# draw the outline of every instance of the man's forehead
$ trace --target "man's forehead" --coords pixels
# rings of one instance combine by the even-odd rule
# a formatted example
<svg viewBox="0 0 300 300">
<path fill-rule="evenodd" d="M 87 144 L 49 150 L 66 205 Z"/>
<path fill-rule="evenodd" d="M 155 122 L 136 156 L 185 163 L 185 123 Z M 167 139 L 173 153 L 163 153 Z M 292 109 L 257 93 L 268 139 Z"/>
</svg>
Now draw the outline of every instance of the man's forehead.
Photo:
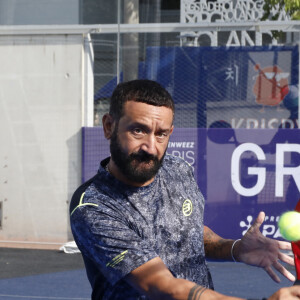
<svg viewBox="0 0 300 300">
<path fill-rule="evenodd" d="M 161 121 L 166 122 L 171 121 L 169 122 L 173 123 L 173 112 L 171 108 L 164 106 L 157 106 L 149 104 L 143 102 L 131 101 L 127 101 L 124 106 L 122 117 L 133 119 L 143 119 L 143 118 L 160 120 Z"/>
<path fill-rule="evenodd" d="M 124 103 L 123 111 L 130 111 L 134 109 L 136 109 L 148 111 L 152 109 L 159 111 L 164 112 L 170 111 L 173 113 L 171 108 L 168 107 L 163 105 L 162 106 L 154 105 L 139 101 L 129 100 Z"/>
</svg>

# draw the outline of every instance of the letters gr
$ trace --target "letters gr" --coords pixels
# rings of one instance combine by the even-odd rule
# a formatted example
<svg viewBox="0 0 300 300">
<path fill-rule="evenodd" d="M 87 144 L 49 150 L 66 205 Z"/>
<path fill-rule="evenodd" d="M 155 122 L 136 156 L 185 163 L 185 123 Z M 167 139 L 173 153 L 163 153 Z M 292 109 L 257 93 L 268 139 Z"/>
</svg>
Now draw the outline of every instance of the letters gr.
<svg viewBox="0 0 300 300">
<path fill-rule="evenodd" d="M 248 167 L 247 171 L 247 175 L 256 175 L 257 179 L 256 183 L 252 188 L 245 187 L 241 184 L 240 177 L 240 163 L 242 154 L 247 151 L 251 152 L 256 156 L 258 160 L 265 160 L 266 158 L 265 154 L 261 147 L 256 144 L 252 143 L 245 143 L 238 146 L 233 152 L 231 160 L 231 179 L 232 185 L 236 192 L 243 196 L 254 196 L 260 193 L 263 189 L 265 185 L 266 179 L 266 168 L 261 166 L 253 167 Z M 288 175 L 292 176 L 296 184 L 299 191 L 300 191 L 300 166 L 289 167 L 285 166 L 284 161 L 285 153 L 297 152 L 300 156 L 300 144 L 276 144 L 275 180 L 275 197 L 283 197 L 283 193 L 284 189 L 283 185 L 284 183 L 284 176 Z"/>
</svg>

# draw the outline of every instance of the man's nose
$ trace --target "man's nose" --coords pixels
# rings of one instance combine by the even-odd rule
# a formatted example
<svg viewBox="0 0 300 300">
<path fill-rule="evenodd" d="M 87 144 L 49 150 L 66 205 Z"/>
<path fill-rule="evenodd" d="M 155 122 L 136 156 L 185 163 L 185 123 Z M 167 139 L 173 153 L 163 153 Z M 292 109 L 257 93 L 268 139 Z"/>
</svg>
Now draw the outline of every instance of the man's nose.
<svg viewBox="0 0 300 300">
<path fill-rule="evenodd" d="M 155 135 L 149 134 L 144 138 L 143 143 L 141 147 L 141 149 L 149 154 L 155 155 L 157 154 L 156 149 L 156 140 Z"/>
</svg>

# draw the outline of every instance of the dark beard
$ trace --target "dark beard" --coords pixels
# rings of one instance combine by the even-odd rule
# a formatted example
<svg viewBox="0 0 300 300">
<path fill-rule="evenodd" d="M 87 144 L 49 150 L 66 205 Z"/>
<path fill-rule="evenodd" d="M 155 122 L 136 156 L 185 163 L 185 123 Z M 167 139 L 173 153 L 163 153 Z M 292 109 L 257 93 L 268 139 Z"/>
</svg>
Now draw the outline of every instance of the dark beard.
<svg viewBox="0 0 300 300">
<path fill-rule="evenodd" d="M 157 173 L 162 164 L 166 151 L 160 161 L 157 156 L 149 154 L 141 149 L 141 151 L 132 153 L 128 155 L 123 151 L 119 142 L 117 134 L 117 130 L 115 130 L 111 137 L 110 146 L 111 157 L 114 162 L 122 174 L 131 181 L 138 183 L 144 183 L 148 181 L 154 177 Z M 140 166 L 143 164 L 147 164 L 149 166 Z"/>
</svg>

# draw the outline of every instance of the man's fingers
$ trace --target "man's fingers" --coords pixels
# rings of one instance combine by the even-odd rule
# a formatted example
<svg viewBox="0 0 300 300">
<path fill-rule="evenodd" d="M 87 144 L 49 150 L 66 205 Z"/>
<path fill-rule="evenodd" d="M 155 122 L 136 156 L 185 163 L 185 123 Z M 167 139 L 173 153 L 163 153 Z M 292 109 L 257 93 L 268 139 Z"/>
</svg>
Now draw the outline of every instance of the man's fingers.
<svg viewBox="0 0 300 300">
<path fill-rule="evenodd" d="M 275 262 L 273 265 L 274 268 L 289 280 L 293 282 L 295 281 L 295 276 L 292 274 L 278 262 Z"/>
<path fill-rule="evenodd" d="M 280 282 L 280 278 L 278 276 L 273 270 L 270 266 L 266 267 L 264 269 L 267 273 L 274 281 L 278 283 Z"/>
<path fill-rule="evenodd" d="M 262 210 L 258 215 L 254 222 L 252 226 L 254 228 L 258 228 L 259 230 L 259 228 L 264 221 L 265 218 L 265 214 Z"/>
<path fill-rule="evenodd" d="M 291 250 L 292 248 L 291 244 L 290 242 L 282 241 L 277 241 L 278 243 L 279 249 L 284 250 Z"/>
<path fill-rule="evenodd" d="M 267 298 L 271 300 L 277 299 L 277 300 L 281 299 L 286 300 L 299 299 L 300 293 L 300 286 L 290 286 L 292 287 L 287 287 L 279 289 L 278 291 L 269 298 Z"/>
<path fill-rule="evenodd" d="M 278 257 L 281 261 L 293 266 L 295 265 L 294 259 L 288 255 L 280 252 L 278 256 Z"/>
</svg>

